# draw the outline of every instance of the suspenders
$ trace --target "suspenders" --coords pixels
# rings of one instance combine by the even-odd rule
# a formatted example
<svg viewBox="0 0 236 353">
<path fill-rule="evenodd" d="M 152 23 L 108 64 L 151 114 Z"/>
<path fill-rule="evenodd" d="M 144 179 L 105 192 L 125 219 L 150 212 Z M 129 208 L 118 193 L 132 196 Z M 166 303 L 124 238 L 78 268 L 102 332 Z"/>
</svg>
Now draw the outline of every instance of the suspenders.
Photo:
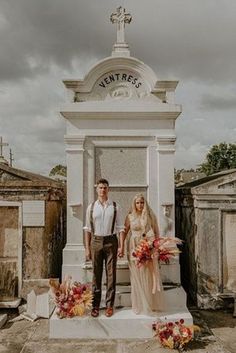
<svg viewBox="0 0 236 353">
<path fill-rule="evenodd" d="M 117 212 L 117 207 L 116 202 L 113 201 L 113 205 L 114 211 L 112 225 L 111 231 L 111 235 L 113 234 L 115 225 L 116 218 Z M 91 205 L 90 214 L 90 221 L 91 229 L 91 233 L 94 234 L 94 229 L 93 214 L 94 206 L 95 202 L 94 201 Z"/>
<path fill-rule="evenodd" d="M 116 218 L 117 211 L 116 202 L 113 201 L 113 205 L 114 211 L 113 219 L 111 231 L 111 236 L 114 232 L 114 230 Z"/>
</svg>

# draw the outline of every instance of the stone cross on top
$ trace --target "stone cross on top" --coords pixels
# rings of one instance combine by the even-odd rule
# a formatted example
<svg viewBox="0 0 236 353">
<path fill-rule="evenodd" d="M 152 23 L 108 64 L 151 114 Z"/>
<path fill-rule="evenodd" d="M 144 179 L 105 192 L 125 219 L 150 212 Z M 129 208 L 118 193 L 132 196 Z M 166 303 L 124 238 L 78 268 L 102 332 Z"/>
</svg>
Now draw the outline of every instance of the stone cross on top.
<svg viewBox="0 0 236 353">
<path fill-rule="evenodd" d="M 126 56 L 129 55 L 129 47 L 127 43 L 125 41 L 125 31 L 124 31 L 126 23 L 130 23 L 132 19 L 132 17 L 129 13 L 125 13 L 125 9 L 121 6 L 117 8 L 117 12 L 111 14 L 110 19 L 112 23 L 116 23 L 117 25 L 117 40 L 113 48 L 113 55 L 117 55 L 117 53 L 121 54 Z"/>
</svg>

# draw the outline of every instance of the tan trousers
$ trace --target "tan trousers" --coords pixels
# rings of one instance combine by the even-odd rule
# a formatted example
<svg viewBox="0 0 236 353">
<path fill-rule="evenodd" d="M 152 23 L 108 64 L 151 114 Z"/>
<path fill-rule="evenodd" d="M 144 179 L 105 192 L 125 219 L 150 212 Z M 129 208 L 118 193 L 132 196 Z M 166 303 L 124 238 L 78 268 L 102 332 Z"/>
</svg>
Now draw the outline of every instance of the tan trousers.
<svg viewBox="0 0 236 353">
<path fill-rule="evenodd" d="M 91 246 L 91 250 L 93 269 L 93 279 L 92 283 L 93 299 L 93 307 L 98 307 L 99 309 L 101 299 L 102 289 L 102 284 L 103 264 L 105 261 L 106 279 L 106 284 L 107 288 L 106 293 L 106 307 L 113 307 L 115 298 L 116 284 L 116 267 L 117 261 L 118 239 L 114 234 L 113 236 L 101 237 L 103 236 L 92 236 Z"/>
</svg>

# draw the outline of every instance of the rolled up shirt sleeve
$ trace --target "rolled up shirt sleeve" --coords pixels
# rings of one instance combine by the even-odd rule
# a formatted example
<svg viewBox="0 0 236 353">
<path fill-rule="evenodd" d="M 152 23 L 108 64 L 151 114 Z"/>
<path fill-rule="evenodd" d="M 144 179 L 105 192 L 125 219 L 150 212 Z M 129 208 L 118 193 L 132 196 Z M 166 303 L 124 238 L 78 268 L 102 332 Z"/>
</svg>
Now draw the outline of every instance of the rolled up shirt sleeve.
<svg viewBox="0 0 236 353">
<path fill-rule="evenodd" d="M 119 204 L 117 204 L 117 205 L 116 209 L 117 207 L 116 223 L 116 231 L 120 233 L 120 232 L 124 231 L 124 222 L 121 215 L 121 209 Z"/>
<path fill-rule="evenodd" d="M 87 209 L 86 214 L 86 218 L 85 227 L 84 225 L 83 230 L 91 233 L 91 229 L 90 216 L 91 204 L 90 204 Z"/>
</svg>

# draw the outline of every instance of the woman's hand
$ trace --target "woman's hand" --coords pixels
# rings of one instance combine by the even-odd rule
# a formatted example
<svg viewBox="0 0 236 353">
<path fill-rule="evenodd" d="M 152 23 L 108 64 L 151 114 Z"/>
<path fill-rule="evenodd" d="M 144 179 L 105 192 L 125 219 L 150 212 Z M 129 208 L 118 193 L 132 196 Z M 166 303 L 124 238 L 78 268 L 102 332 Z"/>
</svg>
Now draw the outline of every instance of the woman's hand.
<svg viewBox="0 0 236 353">
<path fill-rule="evenodd" d="M 124 256 L 124 251 L 123 247 L 119 247 L 118 249 L 117 256 L 121 258 Z"/>
</svg>

